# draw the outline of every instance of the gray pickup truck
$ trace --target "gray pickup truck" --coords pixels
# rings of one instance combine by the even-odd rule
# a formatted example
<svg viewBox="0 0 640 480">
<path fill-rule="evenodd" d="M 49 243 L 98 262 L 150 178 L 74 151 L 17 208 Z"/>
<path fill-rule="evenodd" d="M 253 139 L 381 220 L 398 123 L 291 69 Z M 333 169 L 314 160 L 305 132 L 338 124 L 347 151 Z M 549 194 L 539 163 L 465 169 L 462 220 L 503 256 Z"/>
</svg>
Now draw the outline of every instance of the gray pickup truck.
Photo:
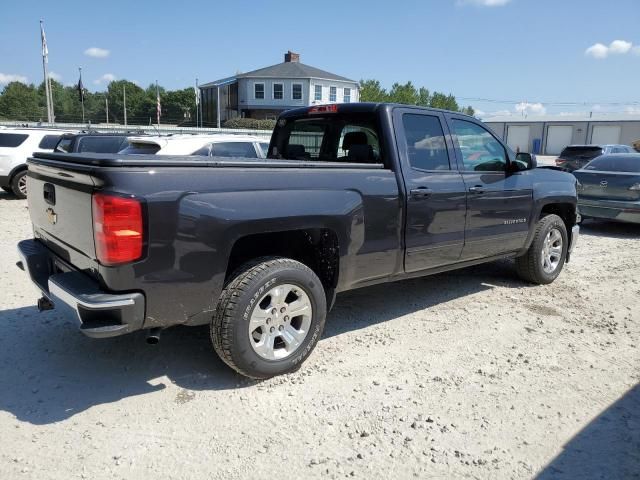
<svg viewBox="0 0 640 480">
<path fill-rule="evenodd" d="M 43 293 L 38 307 L 64 309 L 79 320 L 81 331 L 91 337 L 110 337 L 142 329 L 150 330 L 149 340 L 157 340 L 159 331 L 173 325 L 209 325 L 213 348 L 227 364 L 248 377 L 265 378 L 295 370 L 306 359 L 322 335 L 326 316 L 338 292 L 381 283 L 436 273 L 505 258 L 514 258 L 517 271 L 526 282 L 550 284 L 560 273 L 578 237 L 575 177 L 563 172 L 537 167 L 529 154 L 515 154 L 477 119 L 453 112 L 391 104 L 339 104 L 291 110 L 279 116 L 266 159 L 199 157 L 162 157 L 147 155 L 38 153 L 29 160 L 29 205 L 34 238 L 19 243 L 20 265 Z"/>
</svg>

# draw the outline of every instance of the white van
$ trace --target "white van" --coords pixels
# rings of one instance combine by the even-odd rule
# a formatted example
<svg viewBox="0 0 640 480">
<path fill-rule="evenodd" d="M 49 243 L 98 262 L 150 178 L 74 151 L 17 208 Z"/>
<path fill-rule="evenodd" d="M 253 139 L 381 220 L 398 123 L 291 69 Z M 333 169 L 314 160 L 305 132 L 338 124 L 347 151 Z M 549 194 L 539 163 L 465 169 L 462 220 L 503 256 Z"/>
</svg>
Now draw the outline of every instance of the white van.
<svg viewBox="0 0 640 480">
<path fill-rule="evenodd" d="M 48 151 L 53 151 L 60 138 L 63 134 L 72 132 L 52 129 L 28 128 L 2 128 L 0 132 L 0 187 L 7 192 L 12 193 L 19 198 L 26 198 L 27 193 L 26 178 L 27 169 L 26 160 L 33 152 Z"/>
</svg>

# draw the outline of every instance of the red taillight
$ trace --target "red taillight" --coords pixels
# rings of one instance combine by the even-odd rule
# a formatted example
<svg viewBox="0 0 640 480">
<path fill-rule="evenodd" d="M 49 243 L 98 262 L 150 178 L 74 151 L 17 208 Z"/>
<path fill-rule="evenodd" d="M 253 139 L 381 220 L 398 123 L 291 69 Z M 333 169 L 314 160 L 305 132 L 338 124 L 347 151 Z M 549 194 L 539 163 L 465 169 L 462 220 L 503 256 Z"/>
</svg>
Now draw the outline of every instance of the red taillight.
<svg viewBox="0 0 640 480">
<path fill-rule="evenodd" d="M 564 162 L 564 160 L 560 158 L 556 158 L 558 159 L 555 159 L 556 166 L 559 166 L 563 164 Z"/>
<path fill-rule="evenodd" d="M 93 225 L 97 260 L 104 265 L 113 265 L 135 261 L 142 256 L 143 244 L 143 224 L 141 203 L 135 199 L 97 193 L 92 197 Z"/>
<path fill-rule="evenodd" d="M 337 113 L 338 111 L 338 105 L 336 104 L 333 104 L 329 105 L 323 105 L 311 107 L 308 111 L 309 114 L 330 113 Z"/>
</svg>

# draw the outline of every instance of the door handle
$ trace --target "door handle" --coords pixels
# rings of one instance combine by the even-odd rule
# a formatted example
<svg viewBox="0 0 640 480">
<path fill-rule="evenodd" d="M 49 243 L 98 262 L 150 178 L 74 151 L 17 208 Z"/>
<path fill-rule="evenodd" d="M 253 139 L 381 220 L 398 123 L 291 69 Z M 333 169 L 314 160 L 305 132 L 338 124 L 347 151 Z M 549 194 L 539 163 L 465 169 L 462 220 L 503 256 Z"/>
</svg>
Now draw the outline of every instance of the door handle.
<svg viewBox="0 0 640 480">
<path fill-rule="evenodd" d="M 419 188 L 411 189 L 410 191 L 410 195 L 415 198 L 425 198 L 430 196 L 433 192 L 432 190 L 426 187 L 417 187 Z"/>
<path fill-rule="evenodd" d="M 470 193 L 479 194 L 481 194 L 485 192 L 485 190 L 482 186 L 476 185 L 477 186 L 470 187 L 469 190 Z"/>
</svg>

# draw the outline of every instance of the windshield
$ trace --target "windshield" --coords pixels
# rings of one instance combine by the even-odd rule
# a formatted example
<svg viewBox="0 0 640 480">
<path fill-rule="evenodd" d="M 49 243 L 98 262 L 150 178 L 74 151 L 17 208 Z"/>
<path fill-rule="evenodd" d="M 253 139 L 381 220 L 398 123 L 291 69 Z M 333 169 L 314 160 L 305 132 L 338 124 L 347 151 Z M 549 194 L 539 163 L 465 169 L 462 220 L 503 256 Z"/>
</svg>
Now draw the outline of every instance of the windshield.
<svg viewBox="0 0 640 480">
<path fill-rule="evenodd" d="M 611 156 L 603 156 L 593 160 L 583 168 L 587 170 L 618 172 L 640 173 L 640 155 L 622 155 L 618 156 L 615 155 Z"/>
</svg>

